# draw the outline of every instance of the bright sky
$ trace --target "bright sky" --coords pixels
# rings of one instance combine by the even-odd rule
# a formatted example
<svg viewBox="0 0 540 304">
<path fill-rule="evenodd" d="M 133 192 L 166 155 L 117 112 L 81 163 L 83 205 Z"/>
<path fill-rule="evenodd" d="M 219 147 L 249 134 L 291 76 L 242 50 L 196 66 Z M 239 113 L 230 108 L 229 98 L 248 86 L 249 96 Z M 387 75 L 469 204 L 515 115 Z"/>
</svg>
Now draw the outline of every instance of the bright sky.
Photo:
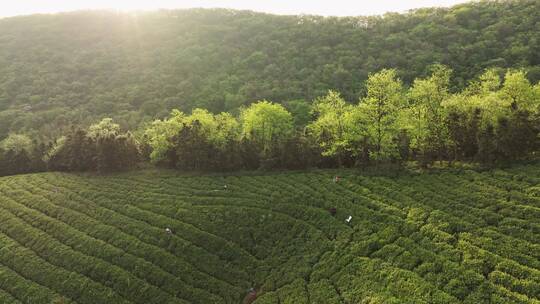
<svg viewBox="0 0 540 304">
<path fill-rule="evenodd" d="M 200 7 L 211 8 L 220 7 L 225 8 L 244 9 L 277 14 L 308 14 L 341 16 L 374 15 L 390 11 L 395 12 L 402 12 L 414 8 L 440 6 L 449 6 L 459 3 L 468 2 L 468 0 L 324 0 L 276 0 L 272 1 L 262 0 L 124 0 L 120 1 L 114 0 L 2 0 L 0 4 L 0 16 L 11 16 L 38 13 L 49 13 L 87 9 L 145 10 L 153 10 L 161 8 L 185 8 Z"/>
</svg>

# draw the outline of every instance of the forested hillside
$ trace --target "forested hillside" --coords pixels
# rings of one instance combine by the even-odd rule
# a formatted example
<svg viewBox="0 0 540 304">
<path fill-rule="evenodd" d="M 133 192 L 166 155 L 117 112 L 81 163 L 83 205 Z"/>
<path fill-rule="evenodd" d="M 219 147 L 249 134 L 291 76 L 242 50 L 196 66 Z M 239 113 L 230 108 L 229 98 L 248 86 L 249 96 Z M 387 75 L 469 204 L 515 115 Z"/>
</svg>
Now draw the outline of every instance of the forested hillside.
<svg viewBox="0 0 540 304">
<path fill-rule="evenodd" d="M 540 164 L 532 164 L 482 172 L 471 170 L 449 170 L 420 174 L 410 171 L 397 176 L 367 175 L 348 170 L 254 175 L 180 176 L 174 171 L 149 171 L 96 177 L 59 173 L 31 174 L 0 178 L 0 302 L 8 304 L 94 303 L 186 304 L 239 303 L 253 287 L 257 304 L 434 303 L 506 304 L 513 303 L 540 304 Z"/>
<path fill-rule="evenodd" d="M 34 137 L 56 137 L 72 123 L 86 126 L 104 117 L 112 117 L 124 128 L 135 130 L 142 122 L 166 116 L 174 107 L 186 112 L 196 107 L 207 109 L 213 112 L 234 111 L 240 106 L 264 99 L 283 104 L 292 112 L 332 89 L 339 91 L 347 102 L 355 102 L 366 94 L 364 84 L 370 73 L 386 68 L 395 68 L 405 85 L 410 85 L 415 77 L 428 77 L 430 64 L 443 63 L 453 70 L 450 91 L 458 91 L 487 68 L 523 68 L 534 85 L 540 78 L 540 2 L 535 0 L 467 3 L 447 9 L 422 9 L 407 13 L 368 17 L 326 18 L 314 16 L 279 16 L 243 11 L 197 9 L 134 14 L 107 12 L 80 12 L 7 18 L 0 20 L 0 140 L 10 132 L 35 132 Z"/>
</svg>

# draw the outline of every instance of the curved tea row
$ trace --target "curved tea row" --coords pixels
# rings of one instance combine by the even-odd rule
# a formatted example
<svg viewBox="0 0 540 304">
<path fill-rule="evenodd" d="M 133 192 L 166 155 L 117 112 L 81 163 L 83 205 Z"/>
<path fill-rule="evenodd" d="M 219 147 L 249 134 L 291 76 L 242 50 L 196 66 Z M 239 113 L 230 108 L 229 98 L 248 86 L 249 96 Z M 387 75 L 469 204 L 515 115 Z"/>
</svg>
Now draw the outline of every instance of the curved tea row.
<svg viewBox="0 0 540 304">
<path fill-rule="evenodd" d="M 318 171 L 311 173 L 287 173 L 260 175 L 184 176 L 169 172 L 139 172 L 108 176 L 88 176 L 54 173 L 37 174 L 0 178 L 0 303 L 171 303 L 240 303 L 249 288 L 256 287 L 259 296 L 255 303 L 397 303 L 404 299 L 417 303 L 540 303 L 540 165 L 524 165 L 508 169 L 480 172 L 469 170 L 448 170 L 419 174 L 408 172 L 394 177 L 361 175 L 353 171 Z M 332 180 L 337 173 L 340 181 Z M 350 224 L 344 220 L 351 215 Z"/>
</svg>

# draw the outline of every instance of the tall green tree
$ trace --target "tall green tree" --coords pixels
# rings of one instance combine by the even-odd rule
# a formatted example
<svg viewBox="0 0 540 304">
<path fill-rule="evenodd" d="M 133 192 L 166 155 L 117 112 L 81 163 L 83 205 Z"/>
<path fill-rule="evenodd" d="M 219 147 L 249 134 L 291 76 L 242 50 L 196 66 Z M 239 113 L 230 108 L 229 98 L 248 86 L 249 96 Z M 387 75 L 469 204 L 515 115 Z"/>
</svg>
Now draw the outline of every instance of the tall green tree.
<svg viewBox="0 0 540 304">
<path fill-rule="evenodd" d="M 530 83 L 526 76 L 525 72 L 521 70 L 513 71 L 515 70 L 510 70 L 505 74 L 504 83 L 501 90 L 501 97 L 505 102 L 505 104 L 511 111 L 524 110 L 531 112 L 535 111 L 538 106 L 538 101 L 535 97 L 534 87 Z"/>
<path fill-rule="evenodd" d="M 365 116 L 370 147 L 370 157 L 378 161 L 392 159 L 400 156 L 396 139 L 399 133 L 401 127 L 399 121 L 399 111 L 406 106 L 406 100 L 402 83 L 398 77 L 396 71 L 392 69 L 385 69 L 377 73 L 369 75 L 366 85 L 367 91 L 367 96 L 361 100 L 359 107 Z"/>
<path fill-rule="evenodd" d="M 34 144 L 31 138 L 26 135 L 22 134 L 16 134 L 12 133 L 6 138 L 0 142 L 0 148 L 6 151 L 12 150 L 17 153 L 22 151 L 31 152 L 34 148 Z"/>
<path fill-rule="evenodd" d="M 241 112 L 242 136 L 251 141 L 258 147 L 264 157 L 270 156 L 272 152 L 280 148 L 283 143 L 293 135 L 293 121 L 292 116 L 282 105 L 262 100 L 252 104 Z"/>
<path fill-rule="evenodd" d="M 151 147 L 152 151 L 150 154 L 151 163 L 158 163 L 166 161 L 168 151 L 174 148 L 170 140 L 174 136 L 178 134 L 184 126 L 184 122 L 186 115 L 182 112 L 178 110 L 172 110 L 169 117 L 166 119 L 153 121 L 149 127 L 145 130 L 144 134 L 145 144 L 147 144 Z"/>
<path fill-rule="evenodd" d="M 192 123 L 184 125 L 180 132 L 169 140 L 173 143 L 173 150 L 170 151 L 172 159 L 171 162 L 175 164 L 174 168 L 186 170 L 203 170 L 216 169 L 218 161 L 219 154 L 216 148 L 209 140 L 203 129 L 203 125 L 199 120 L 194 120 Z"/>
<path fill-rule="evenodd" d="M 104 118 L 98 123 L 91 125 L 88 129 L 88 137 L 92 139 L 95 145 L 95 154 L 94 158 L 96 169 L 101 172 L 119 171 L 128 169 L 134 167 L 140 159 L 140 154 L 137 142 L 130 132 L 122 133 L 119 125 L 113 122 L 112 118 Z"/>
<path fill-rule="evenodd" d="M 526 156 L 538 147 L 538 137 L 540 133 L 540 124 L 537 113 L 540 104 L 540 100 L 535 93 L 535 88 L 531 85 L 523 71 L 513 71 L 511 70 L 506 73 L 504 83 L 500 92 L 504 115 L 499 115 L 496 125 L 496 134 L 495 138 L 497 145 L 497 157 L 506 160 L 514 160 L 522 158 Z"/>
<path fill-rule="evenodd" d="M 50 170 L 61 171 L 87 171 L 96 169 L 95 160 L 96 151 L 95 150 L 95 140 L 89 136 L 86 130 L 79 127 L 73 127 L 68 134 L 58 139 L 51 149 L 48 153 L 47 159 L 48 166 Z"/>
<path fill-rule="evenodd" d="M 412 101 L 411 116 L 411 132 L 412 136 L 411 145 L 417 155 L 423 162 L 426 165 L 436 159 L 442 160 L 447 150 L 449 142 L 449 132 L 447 126 L 444 122 L 446 119 L 446 113 L 443 102 L 450 97 L 449 88 L 451 70 L 444 66 L 440 65 L 436 65 L 432 67 L 432 73 L 430 77 L 423 79 L 416 79 L 413 84 L 409 92 L 409 96 Z"/>
<path fill-rule="evenodd" d="M 106 118 L 86 129 L 78 128 L 72 128 L 68 134 L 58 139 L 55 144 L 51 147 L 47 155 L 47 162 L 50 169 L 61 171 L 86 171 L 95 170 L 103 172 L 126 170 L 134 167 L 140 159 L 140 154 L 137 142 L 130 132 L 121 133 L 119 125 L 115 124 L 112 119 Z"/>
<path fill-rule="evenodd" d="M 315 118 L 308 126 L 309 133 L 314 136 L 322 151 L 322 156 L 335 157 L 340 167 L 344 161 L 348 156 L 358 156 L 361 149 L 360 145 L 367 137 L 367 129 L 366 120 L 361 110 L 357 107 L 348 103 L 335 91 L 329 91 L 328 94 L 315 100 L 313 105 L 312 114 Z"/>
<path fill-rule="evenodd" d="M 143 140 L 153 150 L 150 154 L 151 160 L 155 163 L 164 163 L 169 166 L 182 169 L 193 170 L 226 169 L 237 163 L 238 153 L 235 147 L 240 138 L 240 126 L 236 118 L 229 113 L 222 113 L 215 115 L 204 109 L 194 109 L 190 115 L 186 115 L 177 110 L 173 110 L 169 118 L 155 121 L 145 130 Z"/>
</svg>

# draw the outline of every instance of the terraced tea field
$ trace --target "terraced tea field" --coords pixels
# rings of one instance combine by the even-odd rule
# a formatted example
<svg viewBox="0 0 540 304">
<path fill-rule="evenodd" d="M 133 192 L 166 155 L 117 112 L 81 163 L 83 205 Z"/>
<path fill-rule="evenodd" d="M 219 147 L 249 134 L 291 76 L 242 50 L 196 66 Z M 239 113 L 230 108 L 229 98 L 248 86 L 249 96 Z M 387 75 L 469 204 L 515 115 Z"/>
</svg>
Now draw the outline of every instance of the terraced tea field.
<svg viewBox="0 0 540 304">
<path fill-rule="evenodd" d="M 540 165 L 525 165 L 507 169 L 482 172 L 468 171 L 442 171 L 426 174 L 410 173 L 396 177 L 358 175 L 353 171 L 338 172 L 341 178 L 336 184 L 332 179 L 336 171 L 234 176 L 183 176 L 167 171 L 148 171 L 102 177 L 49 173 L 0 178 L 0 303 L 241 303 L 249 288 L 256 287 L 259 296 L 255 303 L 540 303 Z M 328 211 L 336 207 L 335 217 Z"/>
</svg>

